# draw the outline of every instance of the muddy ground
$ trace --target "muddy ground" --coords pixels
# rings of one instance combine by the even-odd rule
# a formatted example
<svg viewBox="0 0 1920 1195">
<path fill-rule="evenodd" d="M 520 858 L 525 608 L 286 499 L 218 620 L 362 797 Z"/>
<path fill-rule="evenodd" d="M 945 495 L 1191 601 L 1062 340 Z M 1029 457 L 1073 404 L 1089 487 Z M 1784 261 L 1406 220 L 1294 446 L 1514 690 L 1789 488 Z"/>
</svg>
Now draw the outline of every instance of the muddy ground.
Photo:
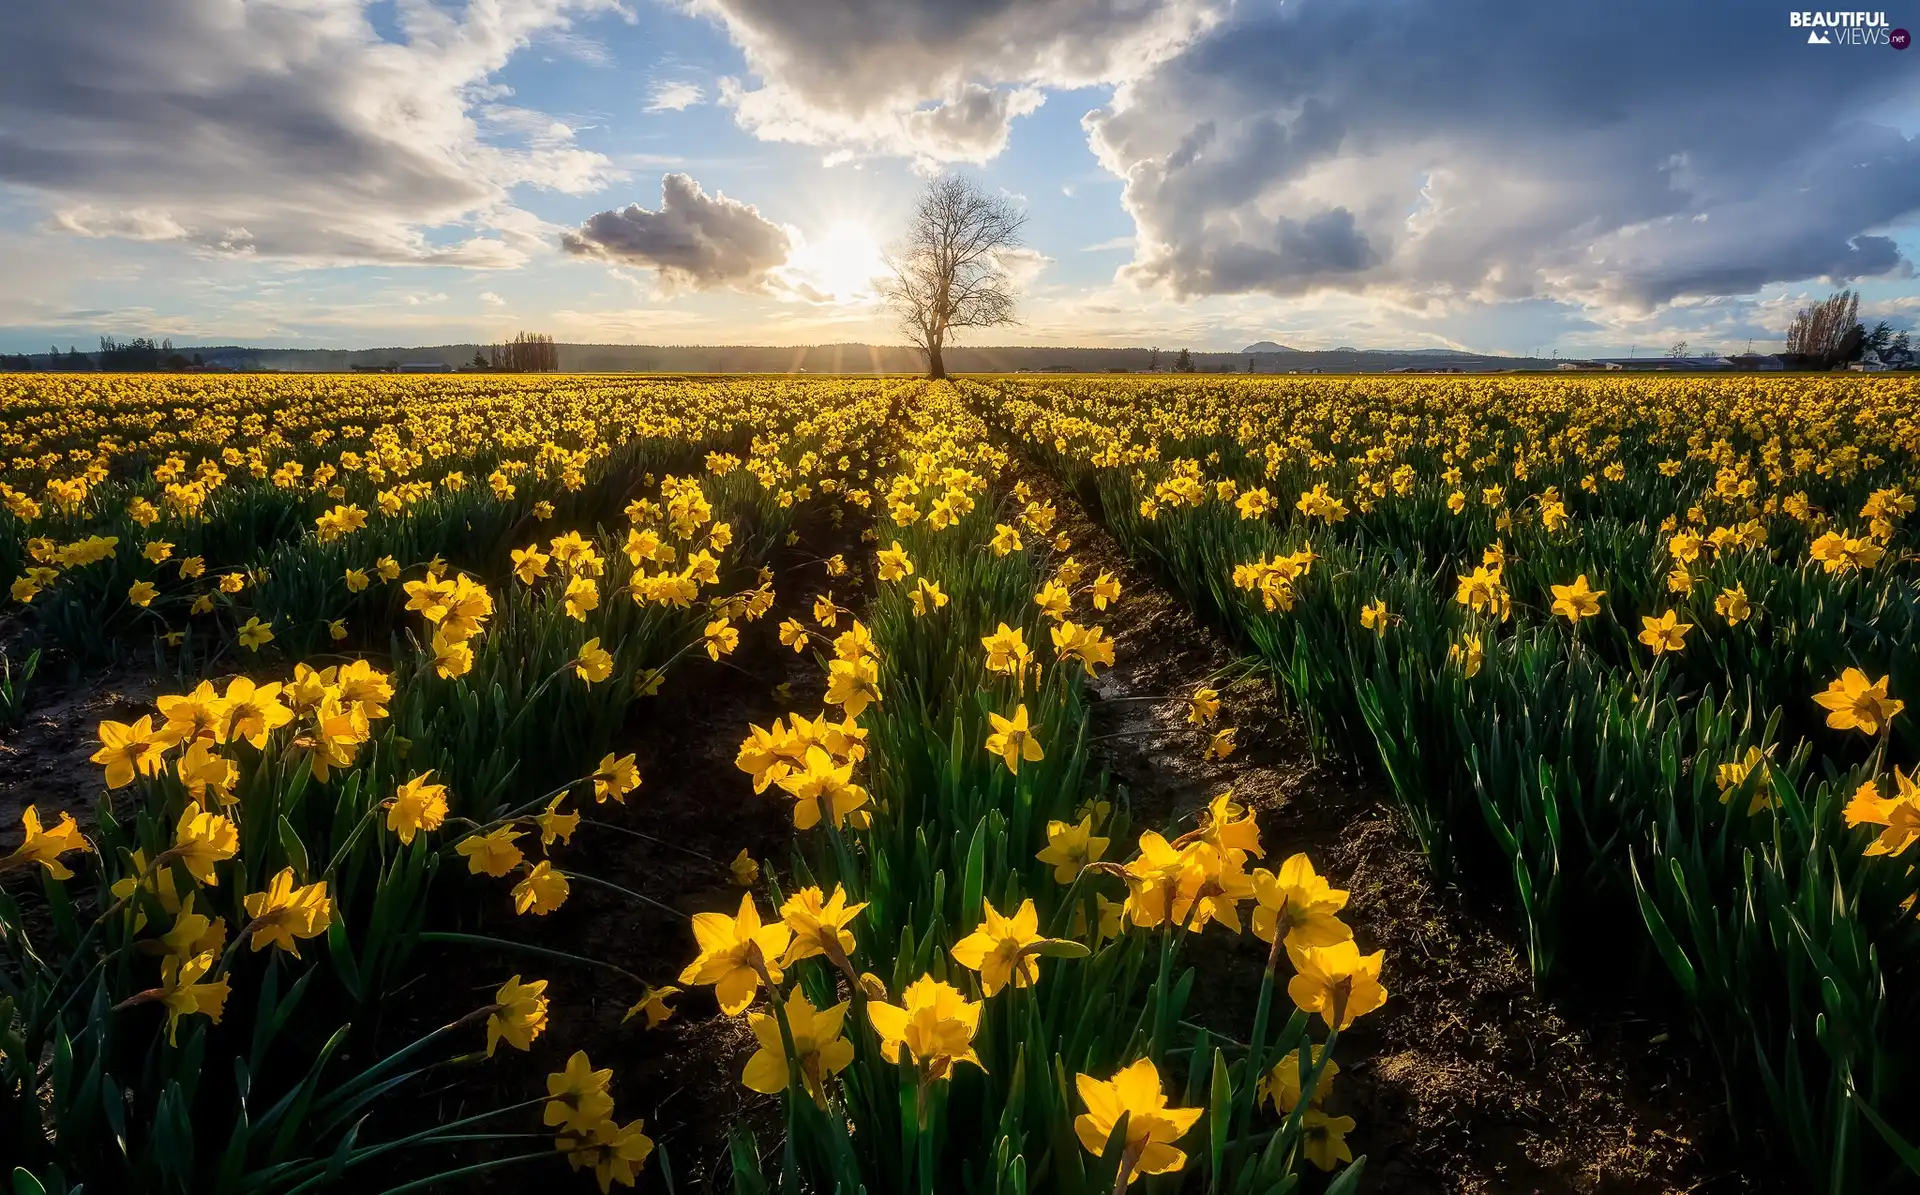
<svg viewBox="0 0 1920 1195">
<path fill-rule="evenodd" d="M 695 912 L 736 912 L 743 890 L 734 881 L 728 865 L 743 847 L 756 861 L 784 872 L 792 838 L 789 803 L 776 790 L 759 796 L 733 760 L 749 723 L 764 725 L 800 706 L 817 709 L 820 686 L 813 661 L 781 647 L 774 636 L 778 614 L 744 630 L 735 668 L 688 660 L 653 699 L 637 704 L 614 751 L 636 753 L 645 784 L 622 804 L 591 807 L 574 843 L 560 853 L 563 869 L 609 881 L 678 910 L 679 917 L 577 880 L 567 903 L 535 929 L 503 907 L 493 919 L 502 933 L 618 965 L 656 987 L 672 985 L 697 950 L 686 918 Z M 727 1190 L 727 1128 L 744 1115 L 757 1130 L 762 1153 L 777 1145 L 779 1102 L 743 1088 L 738 1079 L 756 1045 L 743 1018 L 721 1016 L 709 988 L 692 989 L 669 999 L 677 1014 L 662 1026 L 648 1030 L 644 1016 L 622 1023 L 638 993 L 629 979 L 529 958 L 526 972 L 550 978 L 550 1028 L 529 1053 L 495 1061 L 487 1091 L 460 1090 L 458 1098 L 503 1104 L 544 1089 L 544 1075 L 563 1068 L 574 1049 L 585 1049 L 596 1067 L 613 1068 L 618 1119 L 644 1117 L 647 1133 L 666 1149 L 678 1183 L 690 1190 Z M 785 682 L 798 696 L 789 701 L 775 692 Z"/>
<path fill-rule="evenodd" d="M 486 919 L 493 932 L 618 965 L 654 987 L 672 986 L 697 951 L 687 918 L 696 912 L 736 912 L 743 892 L 729 868 L 739 850 L 785 878 L 793 841 L 790 800 L 776 789 L 759 795 L 733 761 L 751 723 L 766 727 L 776 718 L 820 711 L 825 684 L 813 653 L 797 654 L 777 641 L 777 624 L 788 615 L 811 620 L 811 599 L 829 586 L 844 606 L 861 604 L 848 577 L 829 581 L 820 560 L 833 553 L 860 554 L 854 534 L 819 525 L 775 559 L 780 604 L 759 622 L 742 626 L 739 648 L 720 664 L 692 655 L 671 670 L 658 696 L 636 702 L 611 750 L 635 753 L 645 783 L 623 803 L 583 807 L 587 820 L 557 858 L 563 870 L 605 880 L 670 907 L 676 914 L 578 880 L 566 905 L 537 924 L 514 916 L 504 897 Z M 617 1119 L 644 1118 L 646 1132 L 667 1155 L 679 1190 L 730 1191 L 729 1127 L 744 1118 L 763 1157 L 777 1156 L 782 1121 L 778 1100 L 745 1089 L 739 1078 L 756 1045 L 744 1018 L 722 1016 L 709 988 L 694 988 L 669 999 L 676 1015 L 657 1028 L 624 1017 L 639 993 L 631 979 L 534 957 L 525 961 L 526 974 L 549 977 L 550 1027 L 529 1053 L 496 1058 L 480 1080 L 449 1085 L 434 1116 L 449 1119 L 465 1107 L 501 1106 L 544 1090 L 545 1075 L 563 1068 L 574 1050 L 586 1050 L 595 1068 L 613 1068 Z M 486 1002 L 502 962 L 462 948 L 445 964 L 471 976 L 467 1001 Z M 489 1191 L 521 1191 L 533 1171 L 502 1171 L 481 1185 Z"/>
<path fill-rule="evenodd" d="M 154 711 L 153 699 L 170 690 L 169 681 L 148 670 L 124 668 L 80 678 L 66 678 L 54 664 L 43 667 L 27 689 L 26 713 L 15 728 L 0 725 L 0 827 L 16 831 L 26 806 L 37 804 L 41 810 L 72 810 L 78 817 L 95 806 L 101 786 L 101 768 L 89 758 L 99 747 L 95 730 L 102 719 L 129 722 Z M 17 644 L 6 647 L 16 666 L 24 656 Z"/>
</svg>

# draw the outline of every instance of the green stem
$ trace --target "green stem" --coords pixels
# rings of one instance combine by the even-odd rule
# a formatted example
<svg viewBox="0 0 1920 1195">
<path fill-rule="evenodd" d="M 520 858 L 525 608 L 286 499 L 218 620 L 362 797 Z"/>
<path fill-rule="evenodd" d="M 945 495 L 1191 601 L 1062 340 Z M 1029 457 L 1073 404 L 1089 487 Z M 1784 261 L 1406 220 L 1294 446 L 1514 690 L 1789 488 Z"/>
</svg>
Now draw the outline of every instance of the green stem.
<svg viewBox="0 0 1920 1195">
<path fill-rule="evenodd" d="M 633 891 L 615 883 L 578 872 L 565 872 L 566 878 L 583 881 L 591 885 L 607 889 L 681 919 L 688 919 L 687 914 L 655 899 Z"/>
<path fill-rule="evenodd" d="M 540 682 L 522 701 L 520 708 L 499 735 L 499 741 L 508 741 L 522 719 L 534 708 L 538 700 L 557 679 L 571 669 L 574 660 L 571 658 Z"/>
<path fill-rule="evenodd" d="M 497 1116 L 547 1103 L 547 1096 L 540 1096 L 430 1128 L 390 1142 L 384 1142 L 350 1154 L 340 1165 L 345 1169 L 415 1144 L 433 1143 L 445 1135 L 447 1130 L 466 1127 Z M 303 1191 L 315 1189 L 329 1180 L 329 1172 L 333 1164 L 332 1159 L 320 1160 L 316 1159 L 295 1173 L 305 1172 L 312 1168 L 318 1168 L 299 1184 L 288 1191 L 288 1195 L 298 1195 Z M 468 1168 L 420 1180 L 406 1186 L 416 1189 L 472 1170 Z M 558 1155 L 549 1150 L 540 1154 L 527 1156 L 554 1157 Z M 289 1181 L 295 1176 L 287 1174 L 276 1176 L 279 1181 Z"/>
<path fill-rule="evenodd" d="M 356 842 L 369 823 L 373 820 L 381 807 L 381 802 L 375 801 L 363 815 L 330 860 L 321 877 L 324 880 L 331 880 L 340 864 L 347 858 Z"/>
<path fill-rule="evenodd" d="M 482 935 L 447 931 L 427 931 L 418 935 L 418 941 L 455 944 L 482 945 L 493 948 L 501 948 L 606 969 L 630 979 L 644 987 L 646 982 L 638 976 L 614 964 L 584 956 L 536 945 Z"/>
<path fill-rule="evenodd" d="M 618 825 L 591 818 L 582 818 L 582 824 L 612 831 L 672 849 L 717 865 L 722 865 L 723 861 L 691 848 Z"/>
<path fill-rule="evenodd" d="M 377 1062 L 335 1089 L 333 1093 L 319 1104 L 315 1111 L 323 1110 L 328 1106 L 347 1098 L 366 1085 L 397 1069 L 400 1063 L 433 1042 L 480 1019 L 483 1010 L 478 1010 L 431 1031 Z"/>
<path fill-rule="evenodd" d="M 931 1084 L 923 1077 L 916 1090 L 916 1115 L 919 1123 L 916 1144 L 916 1168 L 920 1195 L 932 1195 L 935 1189 L 933 1180 L 934 1162 L 934 1134 L 930 1123 L 931 1113 L 928 1106 L 931 1098 Z"/>
<path fill-rule="evenodd" d="M 1330 1029 L 1328 1036 L 1321 1049 L 1319 1058 L 1313 1061 L 1302 1081 L 1300 1098 L 1285 1124 L 1282 1131 L 1289 1140 L 1297 1141 L 1299 1126 L 1305 1112 L 1313 1103 L 1318 1083 L 1332 1057 L 1340 1032 L 1337 1027 Z M 1304 1041 L 1300 1048 L 1303 1052 L 1302 1062 L 1312 1058 L 1310 1041 Z"/>
<path fill-rule="evenodd" d="M 495 828 L 512 822 L 540 807 L 553 798 L 570 790 L 576 785 L 591 780 L 590 776 L 571 780 L 558 787 L 549 790 L 537 797 L 485 823 L 476 823 L 463 818 L 449 818 L 449 823 L 463 823 L 473 827 L 465 833 L 444 843 L 437 852 L 444 858 L 454 854 L 459 843 L 470 837 L 488 832 Z"/>
<path fill-rule="evenodd" d="M 1050 927 L 1050 936 L 1055 938 L 1064 937 L 1071 924 L 1070 918 L 1087 869 L 1082 867 L 1070 885 L 1067 893 L 1055 915 L 1054 922 Z M 1098 927 L 1097 920 L 1089 924 L 1089 933 L 1097 937 Z"/>
<path fill-rule="evenodd" d="M 562 1156 L 552 1151 L 533 1152 L 476 1164 L 403 1184 L 386 1190 L 382 1195 L 402 1195 L 407 1192 L 422 1190 L 450 1179 L 466 1177 L 526 1162 Z"/>
<path fill-rule="evenodd" d="M 1274 969 L 1282 937 L 1281 926 L 1275 925 L 1275 942 L 1263 975 L 1257 999 L 1244 1080 L 1244 1091 L 1236 1097 L 1235 1137 L 1245 1137 L 1249 1129 L 1259 1080 L 1265 1069 L 1265 1040 L 1275 976 Z"/>
<path fill-rule="evenodd" d="M 1155 991 L 1153 1031 L 1148 1054 L 1159 1065 L 1164 1055 L 1164 1046 L 1172 1018 L 1170 998 L 1170 983 L 1171 969 L 1180 935 L 1187 933 L 1199 909 L 1200 900 L 1196 898 L 1191 904 L 1186 921 L 1176 930 L 1170 917 L 1167 923 L 1168 929 L 1163 945 Z M 1173 894 L 1169 893 L 1170 905 Z"/>
<path fill-rule="evenodd" d="M 783 1147 L 783 1173 L 797 1172 L 797 1159 L 795 1155 L 795 1123 L 797 1098 L 811 1098 L 805 1087 L 805 1076 L 780 992 L 760 958 L 757 947 L 751 947 L 750 954 L 762 982 L 766 985 L 777 1022 L 788 1069 L 783 1108 L 785 1123 L 785 1139 Z M 793 1090 L 798 1084 L 800 1092 Z"/>
</svg>

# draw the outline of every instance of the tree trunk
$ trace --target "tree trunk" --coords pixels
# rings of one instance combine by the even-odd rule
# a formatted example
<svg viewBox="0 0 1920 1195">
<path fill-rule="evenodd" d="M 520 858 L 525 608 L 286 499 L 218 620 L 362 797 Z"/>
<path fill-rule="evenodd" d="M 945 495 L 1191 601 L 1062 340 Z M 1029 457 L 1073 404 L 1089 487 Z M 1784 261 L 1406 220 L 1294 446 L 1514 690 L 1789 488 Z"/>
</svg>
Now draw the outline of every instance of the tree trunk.
<svg viewBox="0 0 1920 1195">
<path fill-rule="evenodd" d="M 947 375 L 944 367 L 943 356 L 943 346 L 937 338 L 928 345 L 928 379 L 933 380 L 945 379 Z"/>
</svg>

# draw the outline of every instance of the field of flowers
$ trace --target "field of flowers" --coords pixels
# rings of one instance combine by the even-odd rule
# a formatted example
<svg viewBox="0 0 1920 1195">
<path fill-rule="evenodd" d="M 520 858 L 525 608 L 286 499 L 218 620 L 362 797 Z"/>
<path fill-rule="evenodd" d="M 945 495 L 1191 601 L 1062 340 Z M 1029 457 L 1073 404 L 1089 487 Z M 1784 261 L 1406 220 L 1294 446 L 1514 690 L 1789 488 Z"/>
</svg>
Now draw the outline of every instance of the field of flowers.
<svg viewBox="0 0 1920 1195">
<path fill-rule="evenodd" d="M 1916 881 L 1908 849 L 1920 834 L 1920 727 L 1903 706 L 1920 688 L 1920 543 L 1911 518 L 1920 481 L 1920 384 L 1889 379 L 1637 379 L 1006 382 L 976 387 L 978 404 L 1083 497 L 1128 549 L 1260 660 L 1325 750 L 1358 760 L 1379 774 L 1436 869 L 1509 900 L 1539 981 L 1615 985 L 1660 971 L 1719 1063 L 1736 1124 L 1798 1171 L 1794 1190 L 1897 1190 L 1917 1173 Z"/>
<path fill-rule="evenodd" d="M 1126 588 L 1062 530 L 1073 503 L 1239 651 L 1311 729 L 1313 748 L 1376 777 L 1433 869 L 1510 909 L 1539 987 L 1659 985 L 1714 1058 L 1741 1132 L 1812 1191 L 1896 1190 L 1918 1172 L 1914 878 L 1906 851 L 1920 835 L 1920 734 L 1902 702 L 1920 688 L 1919 386 L 1881 379 L 1339 380 L 218 377 L 59 376 L 0 381 L 0 747 L 49 697 L 138 672 L 157 694 L 89 727 L 86 803 L 0 789 L 0 939 L 0 1159 L 16 1193 L 517 1190 L 577 1170 L 582 1187 L 753 1191 L 1348 1192 L 1370 1189 L 1340 1094 L 1356 1025 L 1389 1003 L 1395 969 L 1309 854 L 1270 840 L 1230 789 L 1147 824 L 1090 729 Z M 715 1126 L 593 1060 L 689 1019 L 739 1026 L 744 1048 L 688 1053 L 683 1070 L 723 1067 L 761 1102 Z M 711 886 L 687 893 L 649 850 L 697 854 L 654 819 L 720 817 L 722 788 L 782 811 L 779 850 L 705 857 Z M 1150 699 L 1175 709 L 1198 757 L 1226 758 L 1239 746 L 1219 691 L 1207 684 Z M 670 715 L 724 741 L 725 765 L 653 806 L 647 778 L 699 754 L 699 743 L 635 737 Z M 728 720 L 720 678 L 795 667 L 776 717 Z M 1252 939 L 1244 1006 L 1195 989 L 1198 966 Z M 588 948 L 554 928 L 589 899 L 605 927 Z M 585 1034 L 554 1020 L 600 1003 L 625 1013 Z M 528 1073 L 556 1037 L 587 1045 Z"/>
</svg>

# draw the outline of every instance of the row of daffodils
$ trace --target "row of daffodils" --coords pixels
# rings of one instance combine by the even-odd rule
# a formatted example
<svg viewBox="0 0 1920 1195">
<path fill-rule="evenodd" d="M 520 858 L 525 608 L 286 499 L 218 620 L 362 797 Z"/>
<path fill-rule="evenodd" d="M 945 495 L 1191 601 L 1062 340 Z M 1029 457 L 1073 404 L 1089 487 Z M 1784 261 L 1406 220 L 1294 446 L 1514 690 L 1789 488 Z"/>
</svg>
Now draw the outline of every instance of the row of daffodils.
<svg viewBox="0 0 1920 1195">
<path fill-rule="evenodd" d="M 525 1049 L 546 1029 L 550 984 L 615 984 L 655 1021 L 665 1006 L 611 959 L 584 977 L 537 977 L 509 964 L 578 886 L 606 883 L 568 866 L 568 848 L 602 808 L 642 786 L 641 761 L 610 749 L 627 712 L 692 657 L 719 660 L 775 602 L 768 556 L 801 518 L 861 508 L 871 451 L 902 382 L 816 383 L 803 403 L 768 404 L 764 385 L 499 382 L 429 391 L 394 379 L 40 379 L 7 383 L 0 555 L 16 563 L 12 625 L 75 661 L 150 657 L 190 678 L 138 717 L 97 725 L 102 801 L 90 809 L 24 808 L 22 840 L 0 859 L 0 1140 L 14 1189 L 239 1192 L 362 1189 L 382 1167 L 409 1189 L 492 1168 L 564 1160 L 630 1183 L 650 1144 L 578 1071 L 540 1149 L 514 1148 L 538 1098 L 426 1121 L 395 1114 L 398 1098 L 479 1067 L 501 1047 Z M 493 974 L 490 1000 L 439 1025 L 419 1025 L 411 996 L 424 966 Z"/>
<path fill-rule="evenodd" d="M 1374 765 L 1438 869 L 1509 896 L 1540 980 L 1601 985 L 1662 969 L 1724 1068 L 1742 1132 L 1830 1195 L 1911 1179 L 1920 1162 L 1912 1056 L 1918 1001 L 1902 977 L 1920 954 L 1910 847 L 1920 836 L 1920 729 L 1903 711 L 1920 686 L 1920 546 L 1912 516 L 1920 486 L 1920 389 L 1895 379 L 1009 380 L 971 388 L 971 398 L 1037 460 L 1098 499 L 1099 514 L 1125 546 L 1264 661 L 1323 746 Z"/>
<path fill-rule="evenodd" d="M 1009 463 L 954 391 L 940 387 L 914 408 L 886 495 L 865 603 L 856 611 L 826 590 L 780 628 L 780 642 L 817 658 L 825 677 L 824 711 L 750 727 L 736 760 L 756 791 L 790 806 L 797 839 L 791 889 L 743 897 L 736 913 L 693 917 L 697 954 L 678 978 L 683 987 L 710 985 L 723 1016 L 744 1016 L 759 1046 L 740 1078 L 749 1089 L 783 1096 L 784 1137 L 770 1156 L 751 1144 L 733 1151 L 736 1189 L 757 1190 L 774 1178 L 816 1189 L 1114 1192 L 1154 1174 L 1237 1192 L 1288 1190 L 1298 1170 L 1342 1171 L 1336 1187 L 1350 1190 L 1360 1174 L 1345 1139 L 1355 1121 L 1338 1113 L 1333 1052 L 1341 1033 L 1385 1002 L 1381 952 L 1364 953 L 1339 915 L 1347 900 L 1300 854 L 1269 867 L 1254 817 L 1225 792 L 1169 830 L 1136 830 L 1089 765 L 1083 685 L 1115 660 L 1099 617 L 1124 596 L 1112 575 L 1088 575 L 1055 525 L 1057 511 L 1020 486 L 995 488 Z M 1182 958 L 1247 933 L 1261 942 L 1262 980 L 1252 1009 L 1188 1008 L 1195 972 Z M 1216 731 L 1217 695 L 1205 691 L 1173 699 L 1192 711 L 1196 752 L 1231 750 L 1231 731 Z M 1271 1015 L 1279 987 L 1293 1007 L 1283 1024 Z"/>
</svg>

